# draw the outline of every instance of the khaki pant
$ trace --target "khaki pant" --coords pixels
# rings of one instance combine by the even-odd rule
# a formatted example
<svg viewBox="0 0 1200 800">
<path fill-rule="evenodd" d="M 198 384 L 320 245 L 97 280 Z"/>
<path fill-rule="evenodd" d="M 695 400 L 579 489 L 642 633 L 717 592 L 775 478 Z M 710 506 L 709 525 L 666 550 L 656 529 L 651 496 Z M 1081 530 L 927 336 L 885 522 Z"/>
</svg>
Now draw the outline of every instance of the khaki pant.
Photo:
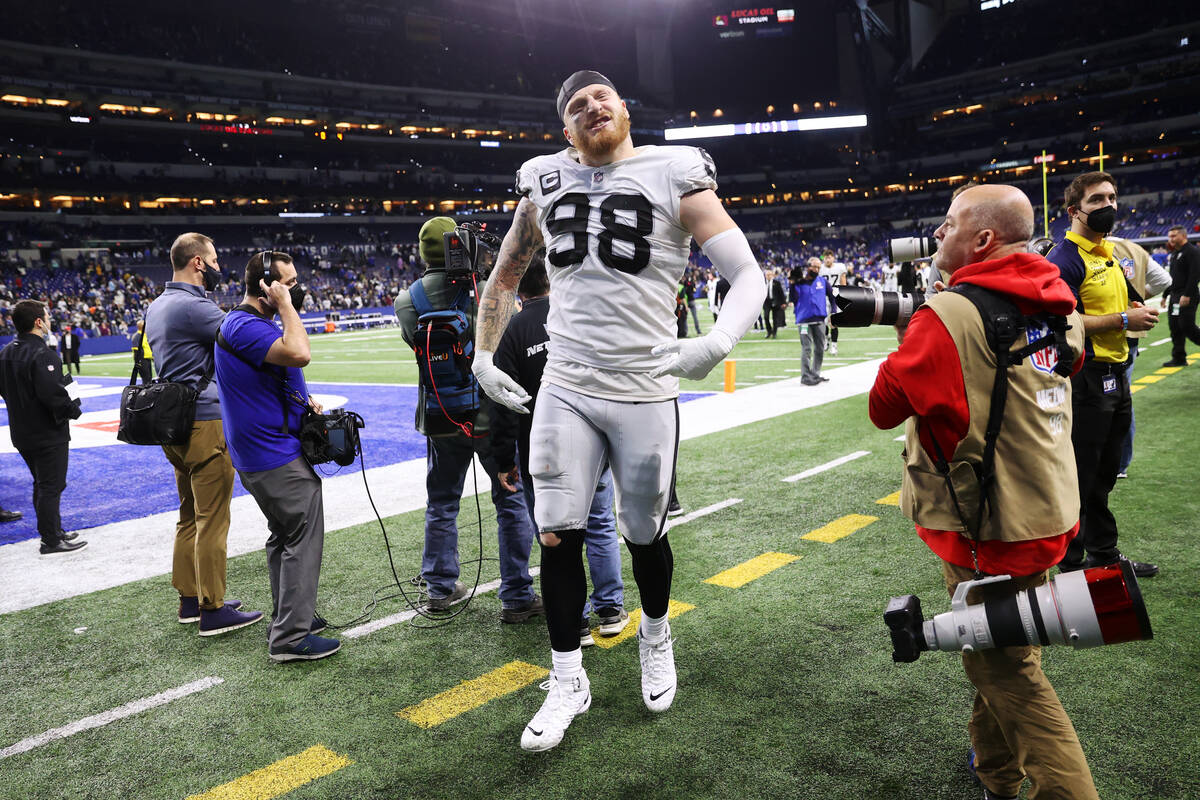
<svg viewBox="0 0 1200 800">
<path fill-rule="evenodd" d="M 992 649 L 963 654 L 964 670 L 977 691 L 968 731 L 976 754 L 976 772 L 991 793 L 1016 797 L 1025 778 L 1030 780 L 1029 800 L 1099 800 L 1077 733 L 1041 668 L 1041 647 L 1024 646 Z M 1046 583 L 1048 571 L 994 585 L 973 588 L 967 597 L 973 604 L 991 597 L 1004 596 Z M 973 570 L 943 562 L 944 578 L 951 595 L 958 583 L 973 578 Z"/>
<path fill-rule="evenodd" d="M 226 547 L 234 473 L 227 447 L 221 420 L 201 420 L 194 423 L 189 444 L 177 446 L 163 445 L 163 451 L 174 468 L 180 504 L 173 558 L 173 584 L 182 597 L 198 597 L 201 609 L 212 610 L 222 608 L 226 587 Z"/>
</svg>

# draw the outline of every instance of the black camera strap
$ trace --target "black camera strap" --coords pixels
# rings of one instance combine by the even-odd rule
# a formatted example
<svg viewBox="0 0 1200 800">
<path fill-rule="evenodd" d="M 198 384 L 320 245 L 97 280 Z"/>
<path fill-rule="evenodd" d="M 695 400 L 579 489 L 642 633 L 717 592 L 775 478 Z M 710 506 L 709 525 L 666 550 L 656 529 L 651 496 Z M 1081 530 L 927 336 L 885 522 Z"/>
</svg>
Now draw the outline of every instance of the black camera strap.
<svg viewBox="0 0 1200 800">
<path fill-rule="evenodd" d="M 1010 301 L 1000 294 L 976 285 L 963 283 L 949 289 L 967 298 L 974 305 L 982 320 L 988 345 L 995 355 L 997 362 L 984 438 L 984 452 L 979 465 L 972 464 L 980 490 L 979 502 L 973 519 L 968 519 L 959 502 L 950 474 L 949 463 L 931 430 L 930 437 L 935 452 L 937 469 L 943 474 L 957 514 L 970 538 L 973 563 L 977 577 L 980 573 L 977 554 L 982 527 L 995 483 L 995 452 L 1002 425 L 1008 392 L 1008 369 L 1022 363 L 1026 357 L 1052 346 L 1057 350 L 1058 362 L 1053 371 L 1063 377 L 1070 375 L 1073 360 L 1066 338 L 1067 325 L 1065 317 L 1042 313 L 1027 317 Z M 1016 350 L 1011 349 L 1021 335 L 1029 330 L 1031 320 L 1045 324 L 1051 332 Z"/>
</svg>

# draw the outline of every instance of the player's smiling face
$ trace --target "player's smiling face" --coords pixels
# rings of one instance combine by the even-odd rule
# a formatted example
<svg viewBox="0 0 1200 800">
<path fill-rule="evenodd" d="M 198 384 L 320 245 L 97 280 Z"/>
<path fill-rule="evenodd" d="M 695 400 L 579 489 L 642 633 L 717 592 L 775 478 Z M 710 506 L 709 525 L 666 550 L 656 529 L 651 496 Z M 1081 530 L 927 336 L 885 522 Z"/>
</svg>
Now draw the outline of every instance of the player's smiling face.
<svg viewBox="0 0 1200 800">
<path fill-rule="evenodd" d="M 629 115 L 624 102 L 612 88 L 603 84 L 592 84 L 577 91 L 568 102 L 564 114 L 564 133 L 573 146 L 588 154 L 603 154 L 611 152 L 628 136 L 630 127 Z"/>
</svg>

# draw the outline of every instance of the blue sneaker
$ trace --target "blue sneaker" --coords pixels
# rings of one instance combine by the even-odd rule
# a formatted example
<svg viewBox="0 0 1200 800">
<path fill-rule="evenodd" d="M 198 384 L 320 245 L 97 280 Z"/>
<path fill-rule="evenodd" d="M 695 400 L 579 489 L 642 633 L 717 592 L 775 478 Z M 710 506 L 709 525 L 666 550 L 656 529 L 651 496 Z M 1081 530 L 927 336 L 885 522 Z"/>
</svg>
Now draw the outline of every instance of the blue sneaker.
<svg viewBox="0 0 1200 800">
<path fill-rule="evenodd" d="M 270 657 L 273 661 L 282 662 L 297 660 L 314 660 L 324 658 L 333 654 L 340 649 L 340 641 L 330 638 L 325 638 L 309 634 L 294 647 L 278 652 L 271 652 Z"/>
<path fill-rule="evenodd" d="M 178 623 L 185 624 L 195 623 L 200 621 L 200 608 L 197 596 L 180 596 L 180 602 L 178 616 Z M 238 609 L 242 604 L 240 600 L 225 600 L 224 605 L 229 608 Z"/>
<path fill-rule="evenodd" d="M 221 608 L 211 611 L 200 609 L 199 636 L 214 636 L 230 632 L 253 624 L 262 619 L 262 612 L 244 612 L 224 604 Z"/>
<path fill-rule="evenodd" d="M 314 635 L 320 633 L 326 629 L 328 622 L 318 614 L 314 613 L 310 634 Z"/>
</svg>

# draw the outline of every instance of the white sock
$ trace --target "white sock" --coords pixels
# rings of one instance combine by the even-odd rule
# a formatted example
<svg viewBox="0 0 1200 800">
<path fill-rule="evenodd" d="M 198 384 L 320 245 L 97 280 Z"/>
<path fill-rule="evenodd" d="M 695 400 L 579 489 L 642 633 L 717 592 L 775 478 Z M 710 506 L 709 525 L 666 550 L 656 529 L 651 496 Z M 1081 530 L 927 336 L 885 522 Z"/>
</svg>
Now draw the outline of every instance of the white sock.
<svg viewBox="0 0 1200 800">
<path fill-rule="evenodd" d="M 567 652 L 552 651 L 552 665 L 553 671 L 558 680 L 564 682 L 569 681 L 583 674 L 582 655 L 582 648 L 576 648 L 575 650 Z"/>
<path fill-rule="evenodd" d="M 657 618 L 652 618 L 643 614 L 640 626 L 641 633 L 644 639 L 651 642 L 658 642 L 665 638 L 669 635 L 669 627 L 667 614 Z"/>
</svg>

